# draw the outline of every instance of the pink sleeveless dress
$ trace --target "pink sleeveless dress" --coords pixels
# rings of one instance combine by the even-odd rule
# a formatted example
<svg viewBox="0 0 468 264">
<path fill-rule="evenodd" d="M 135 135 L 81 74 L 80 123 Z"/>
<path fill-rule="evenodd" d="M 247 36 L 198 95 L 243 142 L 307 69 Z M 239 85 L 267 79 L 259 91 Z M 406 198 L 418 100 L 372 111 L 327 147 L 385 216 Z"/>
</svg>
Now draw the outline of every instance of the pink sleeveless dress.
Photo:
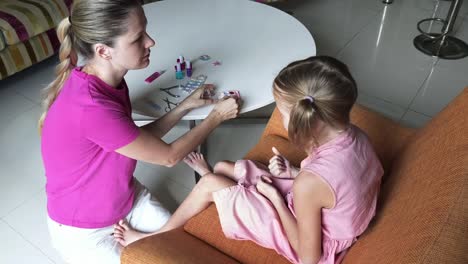
<svg viewBox="0 0 468 264">
<path fill-rule="evenodd" d="M 375 214 L 377 198 L 383 173 L 381 165 L 365 133 L 355 126 L 350 126 L 347 130 L 331 141 L 317 148 L 305 159 L 301 163 L 301 171 L 308 171 L 320 176 L 326 181 L 334 192 L 336 203 L 333 209 L 322 209 L 322 255 L 319 263 L 340 263 L 347 250 L 364 231 Z M 214 201 L 218 211 L 223 232 L 228 238 L 240 240 L 250 240 L 264 247 L 273 249 L 293 263 L 300 263 L 297 253 L 291 247 L 278 215 L 271 202 L 257 191 L 255 185 L 261 175 L 270 175 L 267 167 L 262 164 L 247 160 L 236 161 L 234 172 L 238 179 L 238 184 L 213 193 Z M 273 178 L 273 183 L 279 190 L 284 197 L 291 212 L 295 217 L 294 204 L 292 190 L 293 179 Z"/>
</svg>

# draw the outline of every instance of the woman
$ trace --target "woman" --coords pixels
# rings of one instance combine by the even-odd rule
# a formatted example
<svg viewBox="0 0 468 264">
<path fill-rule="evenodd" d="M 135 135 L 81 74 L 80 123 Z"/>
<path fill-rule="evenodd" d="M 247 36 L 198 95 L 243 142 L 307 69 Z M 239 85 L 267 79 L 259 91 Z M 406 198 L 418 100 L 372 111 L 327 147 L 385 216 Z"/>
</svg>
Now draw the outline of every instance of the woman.
<svg viewBox="0 0 468 264">
<path fill-rule="evenodd" d="M 113 226 L 120 219 L 125 218 L 134 229 L 147 232 L 154 232 L 164 225 L 170 215 L 133 177 L 136 160 L 172 167 L 198 146 L 222 121 L 236 117 L 239 110 L 239 103 L 232 98 L 218 102 L 211 113 L 195 128 L 170 144 L 166 143 L 160 139 L 190 110 L 214 101 L 201 99 L 204 87 L 196 90 L 177 107 L 158 120 L 139 129 L 132 120 L 128 90 L 124 77 L 128 70 L 146 68 L 149 64 L 150 48 L 156 44 L 146 31 L 147 19 L 138 0 L 80 0 L 73 3 L 70 17 L 62 21 L 58 28 L 58 35 L 61 42 L 60 63 L 57 67 L 57 78 L 47 88 L 44 103 L 45 111 L 39 122 L 42 137 L 41 146 L 47 181 L 46 185 L 49 230 L 53 245 L 69 263 L 119 263 L 120 248 L 112 236 Z M 87 61 L 83 67 L 76 67 L 78 53 Z"/>
</svg>

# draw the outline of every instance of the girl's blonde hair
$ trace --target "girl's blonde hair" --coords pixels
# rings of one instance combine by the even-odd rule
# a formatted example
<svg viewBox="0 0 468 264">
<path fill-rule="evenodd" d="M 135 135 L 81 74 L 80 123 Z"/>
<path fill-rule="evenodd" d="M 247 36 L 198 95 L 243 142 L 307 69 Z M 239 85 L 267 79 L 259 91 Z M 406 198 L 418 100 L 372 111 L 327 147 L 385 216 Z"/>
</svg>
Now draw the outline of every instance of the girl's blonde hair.
<svg viewBox="0 0 468 264">
<path fill-rule="evenodd" d="M 85 61 L 94 58 L 94 45 L 100 43 L 108 46 L 113 47 L 116 38 L 126 33 L 126 29 L 125 22 L 132 11 L 136 8 L 141 6 L 141 0 L 75 0 L 72 6 L 70 16 L 62 20 L 58 26 L 57 31 L 58 38 L 61 44 L 59 52 L 60 63 L 56 67 L 56 79 L 44 89 L 42 102 L 43 112 L 39 120 L 39 132 L 41 132 L 44 120 L 50 107 L 58 96 L 64 83 L 68 78 L 71 71 L 77 64 L 79 53 Z"/>
<path fill-rule="evenodd" d="M 350 111 L 357 98 L 357 89 L 355 81 L 351 75 L 346 65 L 334 58 L 326 56 L 316 56 L 293 62 L 280 71 L 274 81 L 273 92 L 276 98 L 286 103 L 290 108 L 290 118 L 288 126 L 288 135 L 293 143 L 306 149 L 310 147 L 311 139 L 316 142 L 315 129 L 319 120 L 337 129 L 343 128 L 349 124 L 349 119 Z"/>
</svg>

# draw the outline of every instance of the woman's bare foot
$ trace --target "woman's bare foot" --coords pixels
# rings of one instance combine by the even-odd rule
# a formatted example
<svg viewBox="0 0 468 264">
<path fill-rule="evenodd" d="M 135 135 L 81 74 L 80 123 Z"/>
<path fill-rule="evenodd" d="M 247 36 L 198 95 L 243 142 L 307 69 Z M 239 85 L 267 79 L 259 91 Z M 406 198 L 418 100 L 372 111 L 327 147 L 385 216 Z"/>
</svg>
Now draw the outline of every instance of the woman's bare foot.
<svg viewBox="0 0 468 264">
<path fill-rule="evenodd" d="M 184 162 L 202 176 L 206 174 L 211 172 L 211 168 L 210 167 L 206 161 L 203 156 L 203 154 L 195 152 L 191 152 L 184 158 Z"/>
<path fill-rule="evenodd" d="M 124 247 L 134 242 L 150 235 L 153 235 L 150 233 L 144 233 L 137 231 L 130 227 L 128 223 L 124 220 L 120 220 L 117 224 L 114 225 L 114 236 L 116 240 L 121 245 Z"/>
</svg>

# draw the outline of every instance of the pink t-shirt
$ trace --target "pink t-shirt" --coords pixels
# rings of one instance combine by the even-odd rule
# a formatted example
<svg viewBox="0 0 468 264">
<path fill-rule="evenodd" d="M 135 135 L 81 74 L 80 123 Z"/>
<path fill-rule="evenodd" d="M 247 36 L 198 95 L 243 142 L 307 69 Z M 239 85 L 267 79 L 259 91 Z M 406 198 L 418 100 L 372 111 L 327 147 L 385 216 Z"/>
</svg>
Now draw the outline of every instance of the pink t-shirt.
<svg viewBox="0 0 468 264">
<path fill-rule="evenodd" d="M 48 111 L 42 130 L 41 147 L 47 182 L 46 187 L 48 215 L 55 221 L 63 224 L 83 228 L 99 228 L 111 225 L 128 214 L 132 207 L 134 194 L 133 183 L 133 174 L 136 164 L 135 160 L 119 154 L 115 150 L 128 144 L 135 140 L 139 134 L 139 130 L 131 118 L 131 107 L 127 86 L 124 80 L 116 89 L 110 86 L 95 76 L 86 74 L 76 67 L 71 73 L 57 98 Z"/>
</svg>

